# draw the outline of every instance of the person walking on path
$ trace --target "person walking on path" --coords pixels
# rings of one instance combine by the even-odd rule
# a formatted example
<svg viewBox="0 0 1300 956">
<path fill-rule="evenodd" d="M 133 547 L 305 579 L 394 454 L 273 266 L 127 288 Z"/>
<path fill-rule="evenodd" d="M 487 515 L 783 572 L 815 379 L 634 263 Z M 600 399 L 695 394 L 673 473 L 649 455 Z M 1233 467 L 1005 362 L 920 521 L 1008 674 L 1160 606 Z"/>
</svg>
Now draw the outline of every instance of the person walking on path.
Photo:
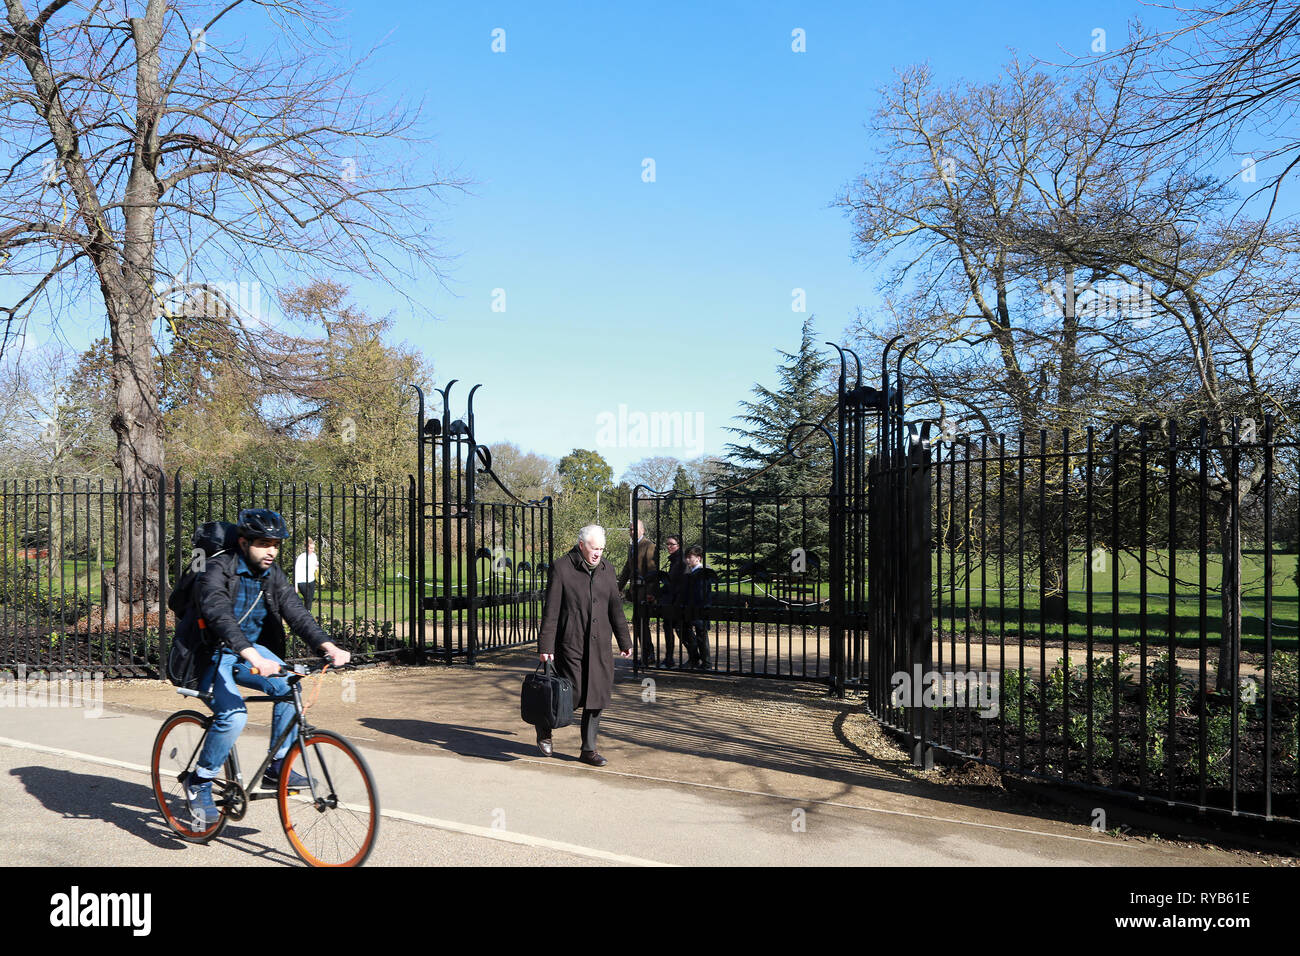
<svg viewBox="0 0 1300 956">
<path fill-rule="evenodd" d="M 306 542 L 306 551 L 297 557 L 294 566 L 295 587 L 302 597 L 305 608 L 310 611 L 318 575 L 319 562 L 315 554 L 314 539 L 308 538 Z"/>
<path fill-rule="evenodd" d="M 582 744 L 580 761 L 598 767 L 609 762 L 596 750 L 600 714 L 611 700 L 615 666 L 610 641 L 615 638 L 624 659 L 632 655 L 632 644 L 619 586 L 612 565 L 603 557 L 606 541 L 605 530 L 597 524 L 581 528 L 576 546 L 553 563 L 538 639 L 539 660 L 554 660 L 557 673 L 573 685 L 574 706 L 583 708 L 581 722 Z M 537 727 L 537 743 L 544 757 L 554 754 L 550 728 Z"/>
</svg>

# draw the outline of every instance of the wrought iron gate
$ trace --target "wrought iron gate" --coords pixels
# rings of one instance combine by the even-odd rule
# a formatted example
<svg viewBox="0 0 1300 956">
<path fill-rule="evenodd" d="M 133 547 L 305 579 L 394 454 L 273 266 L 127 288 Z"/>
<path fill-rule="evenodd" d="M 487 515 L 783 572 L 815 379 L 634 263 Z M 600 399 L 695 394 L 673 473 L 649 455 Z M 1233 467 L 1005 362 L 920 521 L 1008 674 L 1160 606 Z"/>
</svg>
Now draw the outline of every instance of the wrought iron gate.
<svg viewBox="0 0 1300 956">
<path fill-rule="evenodd" d="M 536 640 L 553 550 L 553 515 L 550 497 L 527 501 L 516 496 L 493 472 L 490 449 L 475 440 L 473 400 L 478 384 L 469 391 L 464 418 L 452 418 L 451 404 L 452 379 L 441 391 L 441 416 L 425 418 L 425 393 L 413 384 L 419 398 L 417 474 L 412 481 L 411 582 L 417 654 L 433 653 L 449 663 L 460 657 L 472 664 L 481 650 L 521 645 Z M 478 488 L 489 480 L 507 496 L 507 501 L 479 501 Z"/>
<path fill-rule="evenodd" d="M 847 686 L 865 686 L 868 679 L 868 538 L 872 519 L 868 486 L 870 449 L 881 442 L 891 419 L 884 391 L 863 385 L 860 358 L 850 350 L 828 343 L 839 352 L 840 364 L 836 406 L 820 421 L 793 424 L 787 435 L 787 456 L 797 456 L 812 442 L 824 441 L 830 447 L 825 491 L 819 494 L 778 495 L 755 492 L 756 480 L 766 469 L 736 484 L 701 494 L 684 495 L 636 486 L 632 501 L 633 522 L 643 521 L 648 536 L 660 550 L 669 536 L 678 537 L 684 549 L 696 543 L 703 549 L 712 587 L 710 604 L 702 616 L 709 647 L 710 671 L 745 676 L 822 681 L 841 696 Z M 663 569 L 652 579 L 633 583 L 633 630 L 637 668 L 662 669 L 686 651 L 676 646 L 685 608 L 673 605 L 672 585 Z M 855 363 L 850 385 L 848 357 Z"/>
</svg>

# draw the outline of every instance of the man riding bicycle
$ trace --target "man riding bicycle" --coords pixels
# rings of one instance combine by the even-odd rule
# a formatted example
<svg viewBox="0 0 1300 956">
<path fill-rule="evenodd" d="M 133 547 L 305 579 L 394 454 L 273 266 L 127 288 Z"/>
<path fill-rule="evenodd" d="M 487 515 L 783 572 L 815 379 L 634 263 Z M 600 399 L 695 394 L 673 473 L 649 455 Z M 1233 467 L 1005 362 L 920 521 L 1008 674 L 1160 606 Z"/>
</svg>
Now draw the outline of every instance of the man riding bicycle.
<svg viewBox="0 0 1300 956">
<path fill-rule="evenodd" d="M 246 509 L 238 514 L 238 551 L 223 552 L 208 560 L 204 573 L 199 576 L 196 589 L 199 614 L 206 627 L 217 640 L 217 649 L 199 684 L 199 691 L 211 690 L 214 718 L 185 793 L 197 825 L 217 818 L 218 812 L 212 797 L 212 785 L 246 723 L 248 710 L 236 686 L 248 687 L 269 696 L 287 696 L 290 687 L 284 678 L 275 676 L 284 663 L 285 639 L 282 618 L 320 654 L 327 656 L 336 668 L 349 662 L 351 654 L 333 644 L 305 607 L 286 574 L 274 563 L 282 541 L 288 537 L 288 528 L 279 513 L 265 509 Z M 281 737 L 294 719 L 293 703 L 281 700 L 273 707 L 271 744 Z M 277 788 L 284 758 L 292 740 L 287 736 L 261 780 L 264 787 Z M 306 787 L 307 779 L 291 771 L 289 786 Z"/>
</svg>

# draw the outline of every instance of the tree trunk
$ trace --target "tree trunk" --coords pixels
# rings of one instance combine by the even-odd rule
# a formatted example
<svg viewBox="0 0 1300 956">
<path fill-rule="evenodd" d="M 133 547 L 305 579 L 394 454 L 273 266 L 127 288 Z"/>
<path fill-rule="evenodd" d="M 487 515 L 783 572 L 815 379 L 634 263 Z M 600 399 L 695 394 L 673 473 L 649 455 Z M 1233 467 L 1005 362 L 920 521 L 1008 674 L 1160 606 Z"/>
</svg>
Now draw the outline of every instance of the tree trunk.
<svg viewBox="0 0 1300 956">
<path fill-rule="evenodd" d="M 121 310 L 111 325 L 113 352 L 113 381 L 118 412 L 113 416 L 112 426 L 118 440 L 116 459 L 122 478 L 115 567 L 106 569 L 104 582 L 105 618 L 142 617 L 145 610 L 156 610 L 159 602 L 158 546 L 159 536 L 158 483 L 163 474 L 162 425 L 158 405 L 149 316 L 152 300 L 146 295 L 143 302 L 116 300 L 114 307 Z"/>
<path fill-rule="evenodd" d="M 110 281 L 102 283 L 112 331 L 113 379 L 117 411 L 111 423 L 118 440 L 116 459 L 123 482 L 116 565 L 105 585 L 106 604 L 134 610 L 136 614 L 159 605 L 158 543 L 159 539 L 158 484 L 163 475 L 163 432 L 153 354 L 155 216 L 161 190 L 157 174 L 159 156 L 158 123 L 162 106 L 162 90 L 159 82 L 160 54 L 165 4 L 162 0 L 149 0 L 144 17 L 131 18 L 130 24 L 137 54 L 135 148 L 125 194 L 121 268 Z"/>
</svg>

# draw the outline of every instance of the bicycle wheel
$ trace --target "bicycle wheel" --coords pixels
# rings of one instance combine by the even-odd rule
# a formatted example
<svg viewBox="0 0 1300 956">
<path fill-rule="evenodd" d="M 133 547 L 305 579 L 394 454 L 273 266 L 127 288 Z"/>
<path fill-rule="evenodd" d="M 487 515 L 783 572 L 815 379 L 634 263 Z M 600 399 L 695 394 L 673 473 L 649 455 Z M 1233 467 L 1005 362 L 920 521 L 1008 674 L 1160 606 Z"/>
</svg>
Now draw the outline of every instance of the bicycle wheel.
<svg viewBox="0 0 1300 956">
<path fill-rule="evenodd" d="M 375 842 L 379 824 L 379 808 L 376 789 L 365 759 L 342 736 L 326 731 L 314 730 L 306 737 L 305 748 L 296 741 L 288 753 L 281 770 L 277 802 L 284 830 L 295 853 L 311 866 L 358 866 L 365 862 Z M 289 793 L 288 780 L 294 771 L 310 779 L 312 786 Z"/>
<path fill-rule="evenodd" d="M 215 821 L 200 825 L 194 823 L 181 779 L 194 769 L 210 717 L 193 711 L 179 711 L 165 720 L 154 742 L 151 760 L 151 774 L 155 798 L 167 824 L 184 840 L 197 843 L 207 843 L 217 836 L 229 821 L 222 799 L 222 777 L 214 781 L 214 793 L 219 813 Z M 227 759 L 224 780 L 234 781 L 233 763 Z"/>
</svg>

